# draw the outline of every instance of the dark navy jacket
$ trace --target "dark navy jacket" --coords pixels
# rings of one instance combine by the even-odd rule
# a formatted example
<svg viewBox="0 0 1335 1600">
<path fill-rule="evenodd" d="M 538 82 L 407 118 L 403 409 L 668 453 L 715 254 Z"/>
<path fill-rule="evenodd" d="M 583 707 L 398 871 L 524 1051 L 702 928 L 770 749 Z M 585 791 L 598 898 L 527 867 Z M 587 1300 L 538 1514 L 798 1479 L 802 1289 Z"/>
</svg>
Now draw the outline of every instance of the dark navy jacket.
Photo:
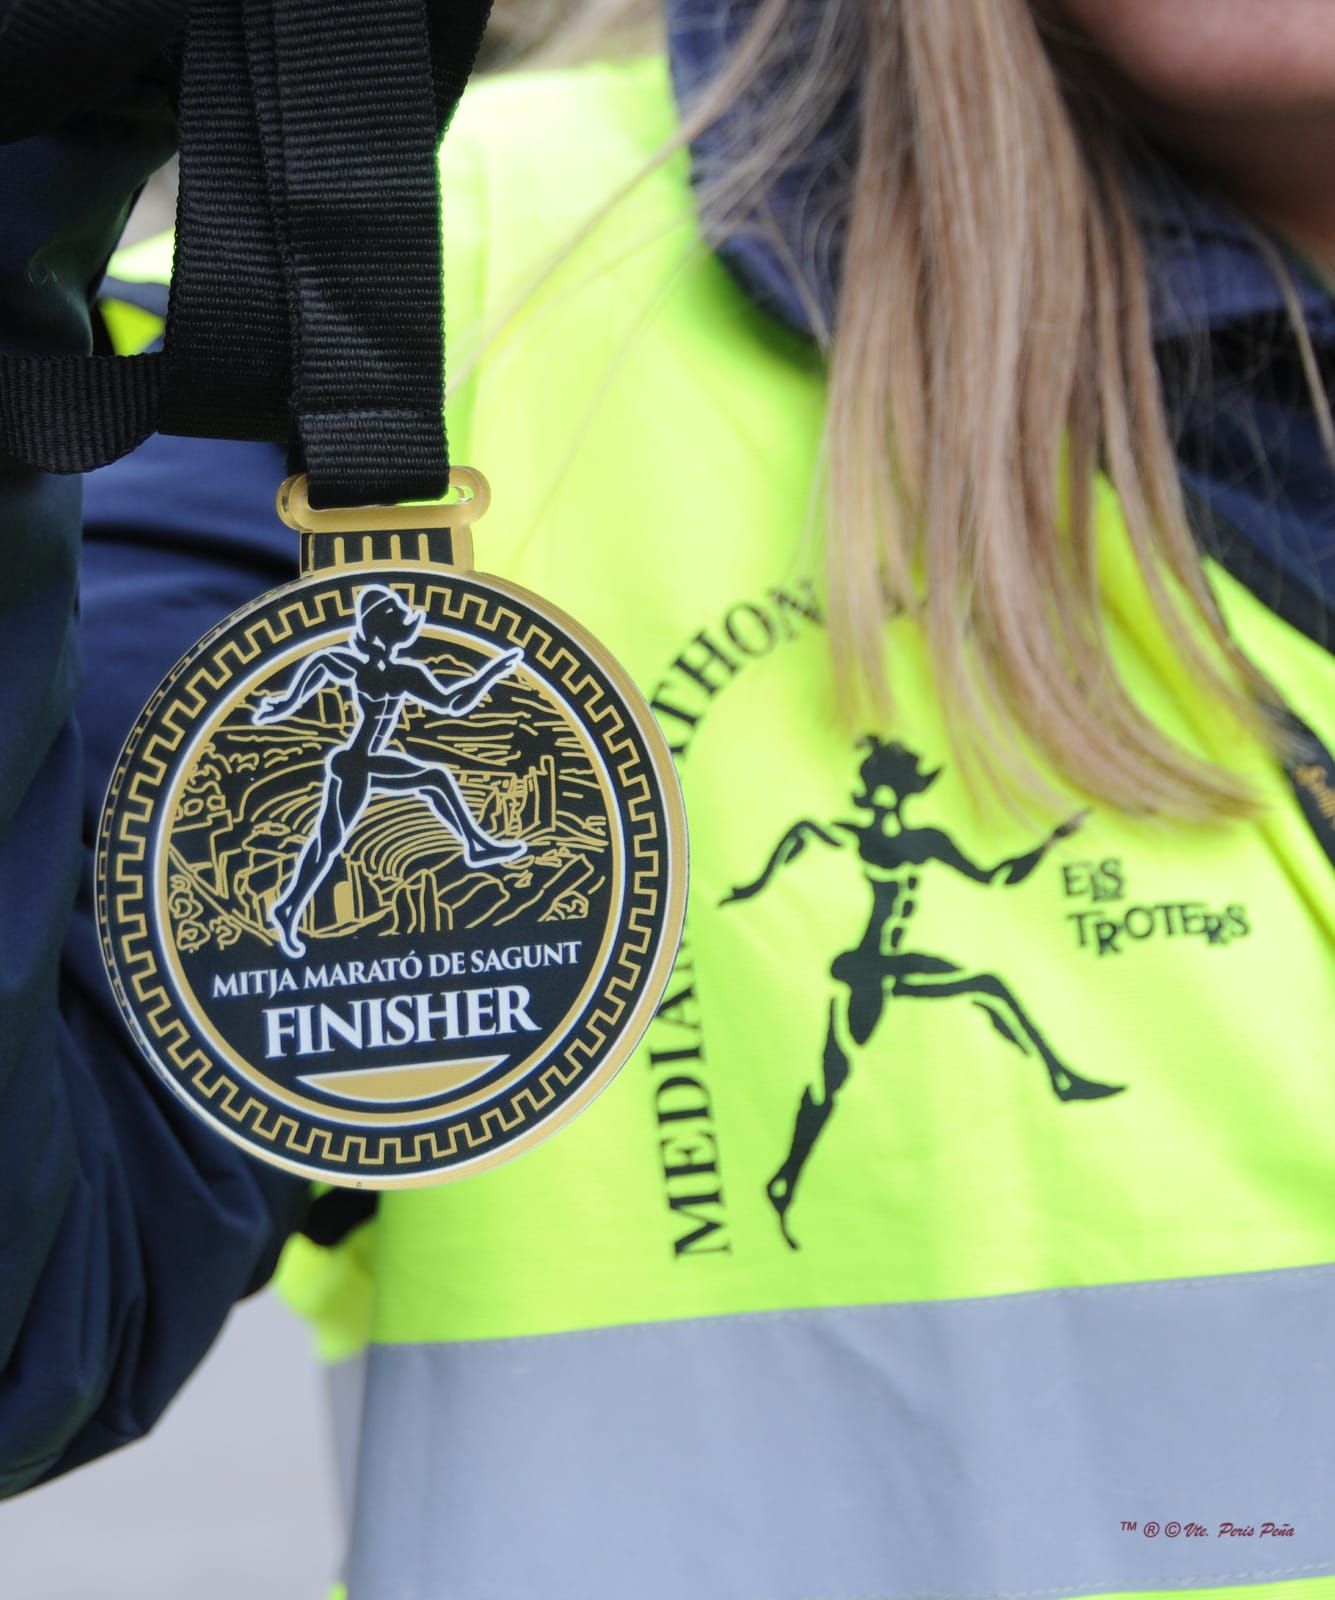
<svg viewBox="0 0 1335 1600">
<path fill-rule="evenodd" d="M 226 512 L 206 498 L 230 487 L 206 447 L 188 444 L 173 511 L 153 486 L 153 449 L 126 467 L 137 508 L 127 528 L 103 516 L 80 560 L 81 484 L 0 461 L 0 1090 L 0 1492 L 12 1492 L 142 1435 L 211 1344 L 232 1302 L 264 1282 L 305 1201 L 303 1186 L 246 1160 L 162 1088 L 123 1030 L 103 972 L 94 922 L 90 868 L 98 806 L 119 745 L 155 681 L 197 635 L 274 577 L 292 574 L 291 538 L 276 539 L 236 479 Z M 53 133 L 0 146 L 0 348 L 29 353 L 87 352 L 90 341 L 89 301 L 137 186 L 172 150 L 171 117 L 150 100 L 129 113 L 85 115 Z"/>
<path fill-rule="evenodd" d="M 80 485 L 0 462 L 4 573 L 0 589 L 0 1492 L 12 1492 L 145 1432 L 205 1351 L 234 1300 L 262 1284 L 305 1203 L 303 1186 L 252 1162 L 181 1107 L 142 1061 L 121 1025 L 101 967 L 92 911 L 90 869 L 97 809 L 120 744 L 157 681 L 194 640 L 234 607 L 295 572 L 294 539 L 272 512 L 282 453 L 268 446 L 155 438 L 123 462 L 88 476 L 81 525 Z M 1242 228 L 1179 185 L 1147 190 L 1143 216 L 1160 286 L 1159 329 L 1167 374 L 1184 330 L 1207 322 L 1215 361 L 1208 395 L 1170 381 L 1185 477 L 1208 512 L 1201 529 L 1258 594 L 1321 639 L 1335 582 L 1335 477 L 1322 450 L 1276 290 Z M 0 149 L 0 341 L 7 350 L 80 351 L 90 347 L 89 297 L 123 221 L 127 197 L 170 147 L 169 118 L 148 113 L 132 124 L 102 114 Z M 801 301 L 772 256 L 758 245 L 729 247 L 727 264 L 773 313 L 802 327 Z M 684 93 L 707 72 L 720 38 L 693 18 L 706 0 L 677 6 L 673 61 Z M 790 239 L 803 237 L 811 188 L 798 173 L 775 189 L 774 203 Z M 1335 364 L 1335 310 L 1312 282 L 1301 280 L 1322 362 Z M 838 251 L 818 258 L 830 297 Z"/>
</svg>

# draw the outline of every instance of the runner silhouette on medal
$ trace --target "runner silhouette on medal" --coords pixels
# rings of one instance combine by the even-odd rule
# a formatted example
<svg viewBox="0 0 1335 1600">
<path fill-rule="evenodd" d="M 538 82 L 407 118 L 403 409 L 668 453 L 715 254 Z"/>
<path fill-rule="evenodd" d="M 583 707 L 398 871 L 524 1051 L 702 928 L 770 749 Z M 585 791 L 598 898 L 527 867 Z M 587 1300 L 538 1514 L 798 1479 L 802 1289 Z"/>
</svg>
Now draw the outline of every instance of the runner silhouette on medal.
<svg viewBox="0 0 1335 1600">
<path fill-rule="evenodd" d="M 520 648 L 507 649 L 470 676 L 443 683 L 423 663 L 398 657 L 414 642 L 426 618 L 389 589 L 375 584 L 361 590 L 357 599 L 357 623 L 347 647 L 322 650 L 305 661 L 286 691 L 261 697 L 251 716 L 253 725 L 265 726 L 286 719 L 321 689 L 337 684 L 348 687 L 358 716 L 350 737 L 327 756 L 324 791 L 316 824 L 299 857 L 287 888 L 268 911 L 268 921 L 286 955 L 303 956 L 306 946 L 298 930 L 306 906 L 343 851 L 372 793 L 417 794 L 460 841 L 465 864 L 473 870 L 514 860 L 528 850 L 525 842 L 497 840 L 484 832 L 473 815 L 453 774 L 444 766 L 386 748 L 396 729 L 405 701 L 412 701 L 445 716 L 465 716 L 477 707 L 495 684 L 524 659 Z"/>
<path fill-rule="evenodd" d="M 1015 886 L 1026 880 L 1057 841 L 1074 833 L 1088 813 L 1068 818 L 1034 849 L 987 868 L 970 861 L 941 829 L 908 827 L 902 813 L 908 800 L 930 788 L 942 770 L 922 771 L 919 756 L 898 742 L 886 743 L 873 736 L 861 742 L 870 751 L 860 768 L 862 791 L 851 796 L 855 805 L 869 813 L 865 821 L 834 821 L 842 837 L 805 818 L 787 831 L 757 880 L 732 890 L 720 903 L 725 906 L 749 900 L 767 888 L 780 868 L 797 859 L 812 838 L 836 849 L 854 845 L 873 899 L 869 918 L 858 944 L 834 958 L 829 974 L 843 988 L 829 1002 L 820 1087 L 803 1090 L 787 1156 L 766 1187 L 788 1246 L 798 1248 L 786 1220 L 803 1170 L 849 1076 L 854 1052 L 866 1046 L 880 1025 L 889 998 L 940 1000 L 963 995 L 984 1012 L 1001 1038 L 1027 1055 L 1036 1055 L 1044 1063 L 1053 1093 L 1063 1102 L 1098 1099 L 1119 1093 L 1124 1086 L 1097 1082 L 1076 1074 L 1059 1059 L 1006 983 L 990 972 L 968 972 L 946 958 L 903 950 L 906 931 L 915 910 L 920 868 L 934 862 L 950 867 L 975 883 Z"/>
</svg>

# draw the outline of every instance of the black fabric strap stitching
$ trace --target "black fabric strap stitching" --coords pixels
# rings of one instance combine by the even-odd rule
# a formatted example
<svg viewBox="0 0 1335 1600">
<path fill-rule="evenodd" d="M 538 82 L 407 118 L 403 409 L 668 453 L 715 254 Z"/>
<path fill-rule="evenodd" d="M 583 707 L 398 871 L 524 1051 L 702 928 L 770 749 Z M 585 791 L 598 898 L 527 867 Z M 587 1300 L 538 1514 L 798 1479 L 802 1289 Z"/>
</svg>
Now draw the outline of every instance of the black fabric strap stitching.
<svg viewBox="0 0 1335 1600">
<path fill-rule="evenodd" d="M 111 356 L 0 356 L 0 454 L 15 457 L 50 473 L 80 473 L 124 455 L 155 430 L 160 410 L 163 370 L 160 353 L 126 358 Z"/>
<path fill-rule="evenodd" d="M 349 503 L 366 498 L 363 485 L 377 482 L 376 499 L 399 501 L 442 494 L 449 468 L 443 429 L 443 334 L 440 235 L 431 41 L 421 0 L 345 0 L 333 16 L 324 0 L 244 0 L 255 95 L 278 246 L 287 277 L 293 353 L 293 405 L 315 504 Z M 252 48 L 266 23 L 273 30 L 264 52 Z M 273 74 L 254 75 L 256 59 L 272 60 Z"/>
<path fill-rule="evenodd" d="M 241 0 L 192 0 L 187 17 L 179 112 L 180 170 L 175 249 L 165 346 L 167 379 L 160 427 L 166 433 L 288 442 L 292 429 L 289 404 L 293 358 L 287 309 L 287 293 L 263 173 L 263 151 L 247 60 L 247 41 Z"/>
</svg>

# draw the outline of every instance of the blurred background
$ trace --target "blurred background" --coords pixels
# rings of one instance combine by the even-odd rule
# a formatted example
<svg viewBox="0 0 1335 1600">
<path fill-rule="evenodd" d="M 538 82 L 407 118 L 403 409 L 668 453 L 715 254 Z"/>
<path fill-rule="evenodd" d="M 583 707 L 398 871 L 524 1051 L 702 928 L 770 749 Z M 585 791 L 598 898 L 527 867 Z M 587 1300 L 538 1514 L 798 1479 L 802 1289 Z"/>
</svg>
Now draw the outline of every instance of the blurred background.
<svg viewBox="0 0 1335 1600">
<path fill-rule="evenodd" d="M 251 1600 L 324 1600 L 340 1557 L 336 1493 L 322 1376 L 311 1353 L 305 1327 L 269 1292 L 237 1306 L 213 1351 L 149 1438 L 39 1489 L 0 1504 L 0 1595 L 6 1600 Z"/>
</svg>

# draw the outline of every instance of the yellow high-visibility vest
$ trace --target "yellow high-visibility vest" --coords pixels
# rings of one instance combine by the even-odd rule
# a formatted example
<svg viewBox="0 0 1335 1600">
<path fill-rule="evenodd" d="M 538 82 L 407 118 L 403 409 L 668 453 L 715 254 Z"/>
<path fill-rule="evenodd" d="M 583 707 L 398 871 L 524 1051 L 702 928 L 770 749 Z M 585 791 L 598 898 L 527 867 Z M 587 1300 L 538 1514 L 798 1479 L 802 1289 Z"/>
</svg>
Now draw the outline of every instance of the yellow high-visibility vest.
<svg viewBox="0 0 1335 1600">
<path fill-rule="evenodd" d="M 1335 1597 L 1335 879 L 1282 771 L 1191 688 L 1138 581 L 1115 497 L 1098 485 L 1100 562 L 1113 653 L 1138 701 L 1178 740 L 1248 773 L 1266 802 L 1259 821 L 1191 827 L 1131 819 L 1075 798 L 1024 821 L 966 782 L 948 745 L 922 632 L 908 617 L 886 626 L 894 721 L 851 727 L 838 716 L 810 511 L 825 394 L 817 356 L 753 305 L 698 236 L 684 156 L 666 162 L 569 252 L 580 225 L 671 135 L 675 113 L 663 63 L 494 79 L 471 90 L 442 149 L 450 358 L 523 301 L 448 406 L 453 454 L 491 477 L 494 506 L 475 531 L 477 564 L 541 592 L 599 634 L 643 686 L 675 751 L 691 823 L 692 879 L 685 946 L 663 1005 L 637 1055 L 589 1112 L 532 1153 L 476 1179 L 381 1197 L 378 1220 L 332 1261 L 301 1243 L 286 1268 L 291 1293 L 323 1311 L 327 1354 L 365 1372 L 348 1583 L 351 1600 L 966 1600 L 1205 1590 Z M 1306 723 L 1335 743 L 1335 669 L 1328 655 L 1216 569 L 1210 574 L 1237 637 Z"/>
</svg>

